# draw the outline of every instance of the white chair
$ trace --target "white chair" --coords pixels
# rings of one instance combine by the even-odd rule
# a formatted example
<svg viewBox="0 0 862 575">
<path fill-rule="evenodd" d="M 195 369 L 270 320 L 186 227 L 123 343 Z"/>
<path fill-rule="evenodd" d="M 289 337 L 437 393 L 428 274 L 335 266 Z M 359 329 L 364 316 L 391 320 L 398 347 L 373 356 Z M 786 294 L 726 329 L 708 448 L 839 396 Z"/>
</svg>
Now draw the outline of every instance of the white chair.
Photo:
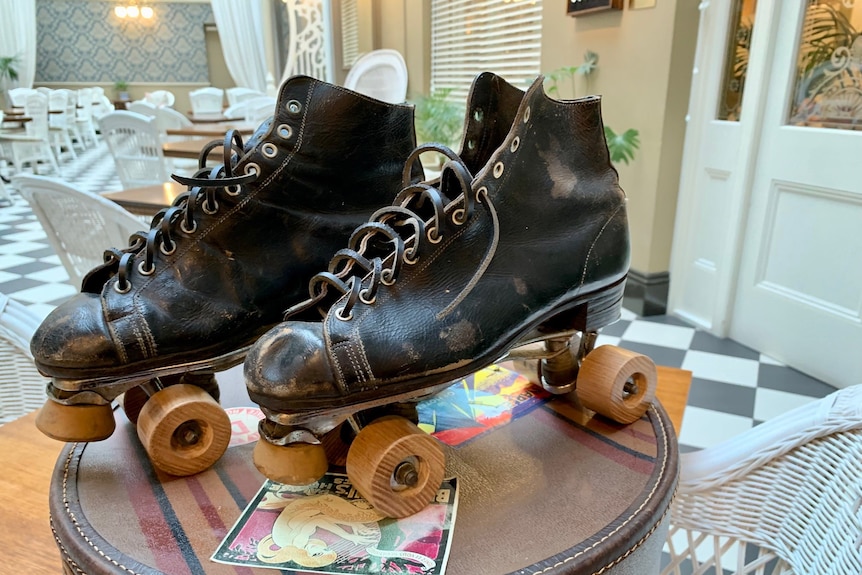
<svg viewBox="0 0 862 575">
<path fill-rule="evenodd" d="M 49 111 L 54 113 L 49 113 L 49 131 L 56 158 L 61 161 L 64 151 L 77 160 L 77 156 L 72 141 L 73 132 L 70 127 L 76 125 L 74 93 L 68 90 L 60 89 L 52 91 L 49 97 Z M 71 108 L 68 104 L 71 97 L 72 103 Z"/>
<path fill-rule="evenodd" d="M 93 110 L 93 116 L 94 120 L 97 120 L 106 114 L 115 110 L 114 106 L 110 99 L 107 96 L 103 95 L 94 103 Z"/>
<path fill-rule="evenodd" d="M 722 444 L 681 456 L 681 474 L 677 495 L 671 507 L 671 528 L 667 540 L 672 562 L 661 572 L 666 575 L 722 573 L 722 565 L 740 575 L 762 574 L 766 562 L 778 562 L 773 573 L 792 573 L 796 575 L 845 575 L 862 573 L 862 384 L 839 391 L 766 422 Z M 684 564 L 691 560 L 693 571 Z"/>
<path fill-rule="evenodd" d="M 145 116 L 152 117 L 156 117 L 156 106 L 145 100 L 137 100 L 127 104 L 126 109 L 131 112 L 137 113 Z"/>
<path fill-rule="evenodd" d="M 59 175 L 59 166 L 51 148 L 50 141 L 48 115 L 48 100 L 46 96 L 33 90 L 25 102 L 24 110 L 26 115 L 32 119 L 25 124 L 25 129 L 24 133 L 14 132 L 10 133 L 0 132 L 0 143 L 7 144 L 11 151 L 11 159 L 16 172 L 20 172 L 25 164 L 30 164 L 34 173 L 38 173 L 39 163 L 48 163 Z"/>
<path fill-rule="evenodd" d="M 77 91 L 78 96 L 77 101 L 77 122 L 78 129 L 85 143 L 89 142 L 96 146 L 98 140 L 96 132 L 96 128 L 93 117 L 93 100 L 91 88 L 82 88 Z"/>
<path fill-rule="evenodd" d="M 394 103 L 403 103 L 406 99 L 408 80 L 408 76 L 406 64 L 402 56 L 398 51 L 389 49 L 380 49 L 367 53 L 357 60 L 351 68 L 345 81 L 345 87 L 385 102 Z"/>
<path fill-rule="evenodd" d="M 193 126 L 192 122 L 183 114 L 171 108 L 155 108 L 155 116 L 157 125 L 160 133 L 165 135 L 167 130 L 172 129 L 178 129 Z"/>
<path fill-rule="evenodd" d="M 41 318 L 23 305 L 4 294 L 0 294 L 0 424 L 11 421 L 42 406 L 45 400 L 45 388 L 49 380 L 40 375 L 35 366 L 30 350 L 30 339 L 41 322 Z"/>
<path fill-rule="evenodd" d="M 244 120 L 254 125 L 258 125 L 268 118 L 274 115 L 277 101 L 275 97 L 266 96 L 262 96 L 244 102 L 239 105 L 244 105 Z"/>
<path fill-rule="evenodd" d="M 244 87 L 232 87 L 225 91 L 228 102 L 228 107 L 231 107 L 244 101 L 258 97 L 265 96 L 267 95 L 256 90 Z"/>
<path fill-rule="evenodd" d="M 103 263 L 103 254 L 108 247 L 127 247 L 129 236 L 145 227 L 141 221 L 116 203 L 95 194 L 72 187 L 59 180 L 37 176 L 21 175 L 12 179 L 21 194 L 27 201 L 43 227 L 49 242 L 61 261 L 69 276 L 71 284 L 80 289 L 83 277 L 92 269 Z"/>
<path fill-rule="evenodd" d="M 13 202 L 8 190 L 6 186 L 6 182 L 1 175 L 0 178 L 0 207 L 10 206 Z M 2 114 L 0 114 L 0 118 L 2 118 Z"/>
<path fill-rule="evenodd" d="M 8 96 L 12 106 L 13 107 L 24 108 L 27 99 L 32 93 L 36 92 L 36 90 L 28 88 L 19 87 L 8 90 Z"/>
<path fill-rule="evenodd" d="M 165 90 L 156 90 L 156 91 L 146 94 L 144 100 L 156 107 L 173 107 L 175 100 L 175 96 L 172 92 Z"/>
<path fill-rule="evenodd" d="M 152 184 L 158 184 L 169 181 L 162 149 L 162 142 L 155 117 L 148 117 L 128 111 L 116 111 L 103 116 L 99 121 L 100 130 L 114 159 L 120 181 L 125 189 Z"/>
<path fill-rule="evenodd" d="M 224 90 L 213 87 L 206 87 L 189 92 L 189 95 L 193 114 L 204 114 L 221 113 L 223 109 L 224 94 Z"/>
</svg>

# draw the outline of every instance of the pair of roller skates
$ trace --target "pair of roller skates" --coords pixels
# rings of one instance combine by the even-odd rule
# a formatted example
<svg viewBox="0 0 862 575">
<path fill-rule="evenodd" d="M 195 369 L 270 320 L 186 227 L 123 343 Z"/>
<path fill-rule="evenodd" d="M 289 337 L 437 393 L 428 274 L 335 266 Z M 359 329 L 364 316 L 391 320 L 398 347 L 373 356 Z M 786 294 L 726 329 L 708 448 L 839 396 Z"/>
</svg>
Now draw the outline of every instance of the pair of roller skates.
<svg viewBox="0 0 862 575">
<path fill-rule="evenodd" d="M 411 107 L 387 104 L 310 78 L 294 77 L 282 86 L 274 115 L 245 145 L 235 133 L 224 137 L 224 164 L 181 180 L 190 190 L 154 218 L 150 231 L 134 235 L 126 249 L 106 251 L 106 263 L 85 277 L 81 293 L 52 312 L 34 336 L 31 347 L 39 369 L 53 380 L 36 423 L 45 434 L 66 441 L 102 440 L 113 432 L 112 400 L 138 396 L 142 407 L 137 418 L 139 436 L 154 464 L 170 474 L 189 475 L 207 468 L 222 454 L 229 441 L 230 423 L 218 404 L 214 373 L 244 362 L 249 395 L 266 413 L 254 455 L 257 467 L 271 479 L 294 484 L 313 483 L 346 449 L 346 470 L 355 487 L 384 514 L 399 517 L 417 512 L 430 502 L 444 475 L 443 449 L 412 422 L 416 402 L 447 387 L 451 381 L 504 358 L 532 362 L 537 382 L 556 393 L 571 392 L 580 372 L 579 397 L 587 406 L 625 423 L 641 417 L 654 394 L 650 362 L 613 347 L 593 350 L 596 330 L 618 319 L 630 252 L 624 197 L 607 153 L 598 98 L 559 102 L 545 96 L 540 78 L 524 93 L 491 73 L 475 79 L 469 97 L 461 154 L 436 146 L 415 147 Z M 417 155 L 431 148 L 449 156 L 438 179 L 424 183 Z"/>
</svg>

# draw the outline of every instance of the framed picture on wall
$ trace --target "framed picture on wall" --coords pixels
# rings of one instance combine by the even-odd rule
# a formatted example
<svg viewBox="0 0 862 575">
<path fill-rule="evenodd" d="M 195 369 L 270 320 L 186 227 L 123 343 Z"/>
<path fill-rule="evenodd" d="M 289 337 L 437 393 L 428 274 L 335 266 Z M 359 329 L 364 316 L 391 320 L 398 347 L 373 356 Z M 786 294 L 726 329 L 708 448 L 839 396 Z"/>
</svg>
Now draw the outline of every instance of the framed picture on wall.
<svg viewBox="0 0 862 575">
<path fill-rule="evenodd" d="M 576 17 L 579 16 L 607 10 L 622 10 L 623 6 L 624 0 L 566 0 L 566 11 L 567 15 Z"/>
</svg>

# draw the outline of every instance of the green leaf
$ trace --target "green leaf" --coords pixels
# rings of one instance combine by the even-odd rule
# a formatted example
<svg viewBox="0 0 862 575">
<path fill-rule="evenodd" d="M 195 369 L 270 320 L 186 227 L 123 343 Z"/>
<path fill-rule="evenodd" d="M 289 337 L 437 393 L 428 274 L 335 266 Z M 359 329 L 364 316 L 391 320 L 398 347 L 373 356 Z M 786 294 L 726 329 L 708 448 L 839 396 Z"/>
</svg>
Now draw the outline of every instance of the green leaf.
<svg viewBox="0 0 862 575">
<path fill-rule="evenodd" d="M 611 161 L 614 163 L 622 162 L 627 164 L 634 159 L 634 152 L 640 147 L 639 135 L 639 131 L 634 129 L 629 129 L 621 134 L 616 134 L 609 126 L 605 126 L 604 130 Z"/>
</svg>

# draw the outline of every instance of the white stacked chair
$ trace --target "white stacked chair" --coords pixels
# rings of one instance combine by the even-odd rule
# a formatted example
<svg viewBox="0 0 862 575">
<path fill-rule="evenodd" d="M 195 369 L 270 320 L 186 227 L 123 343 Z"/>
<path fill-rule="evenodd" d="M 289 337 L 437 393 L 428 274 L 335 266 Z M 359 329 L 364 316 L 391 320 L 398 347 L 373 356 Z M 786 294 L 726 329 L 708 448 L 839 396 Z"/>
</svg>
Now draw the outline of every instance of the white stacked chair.
<svg viewBox="0 0 862 575">
<path fill-rule="evenodd" d="M 135 232 L 145 227 L 141 221 L 116 203 L 97 195 L 72 187 L 59 180 L 39 176 L 21 175 L 13 179 L 14 184 L 30 205 L 45 231 L 49 242 L 61 261 L 69 276 L 71 284 L 80 289 L 83 278 L 93 268 L 102 264 L 104 251 L 110 247 L 124 247 L 128 245 L 128 238 Z"/>
<path fill-rule="evenodd" d="M 82 88 L 77 91 L 78 96 L 77 101 L 77 123 L 79 131 L 84 141 L 97 145 L 97 138 L 96 127 L 93 118 L 93 100 L 91 88 Z"/>
<path fill-rule="evenodd" d="M 8 96 L 11 103 L 12 107 L 22 108 L 25 106 L 27 98 L 33 93 L 37 91 L 36 90 L 28 88 L 19 87 L 8 90 Z"/>
<path fill-rule="evenodd" d="M 74 147 L 72 137 L 73 133 L 70 127 L 76 124 L 74 98 L 74 94 L 68 90 L 59 89 L 53 91 L 49 96 L 49 110 L 56 113 L 49 113 L 49 131 L 57 160 L 62 160 L 64 151 L 76 160 L 77 156 Z M 69 101 L 72 97 L 71 110 L 74 114 L 69 116 L 70 110 Z"/>
<path fill-rule="evenodd" d="M 233 87 L 228 89 L 225 91 L 228 102 L 228 107 L 232 107 L 245 101 L 251 99 L 267 95 L 257 90 L 244 87 Z"/>
<path fill-rule="evenodd" d="M 167 182 L 168 178 L 162 147 L 161 137 L 155 117 L 149 117 L 127 111 L 116 111 L 103 116 L 99 121 L 100 130 L 114 159 L 120 181 L 125 189 Z"/>
<path fill-rule="evenodd" d="M 156 106 L 145 100 L 137 100 L 127 104 L 126 109 L 131 112 L 137 113 L 145 116 L 152 117 L 156 117 Z"/>
<path fill-rule="evenodd" d="M 223 109 L 224 94 L 224 90 L 213 87 L 205 87 L 189 93 L 192 111 L 195 114 L 208 114 L 221 113 Z"/>
<path fill-rule="evenodd" d="M 50 145 L 48 113 L 48 97 L 33 90 L 28 97 L 24 107 L 25 115 L 32 119 L 26 123 L 24 132 L 0 132 L 0 142 L 10 149 L 12 162 L 16 172 L 20 172 L 25 164 L 31 165 L 34 173 L 38 173 L 40 163 L 48 164 L 59 174 L 59 167 Z"/>
<path fill-rule="evenodd" d="M 403 103 L 406 99 L 408 80 L 408 74 L 406 64 L 402 56 L 398 51 L 389 49 L 381 49 L 369 52 L 357 60 L 351 68 L 345 81 L 345 87 L 377 99 L 391 103 Z"/>
<path fill-rule="evenodd" d="M 862 573 L 862 384 L 839 391 L 766 422 L 722 444 L 682 456 L 680 481 L 676 497 L 671 507 L 671 526 L 667 540 L 672 562 L 661 572 L 665 575 L 722 573 L 722 565 L 739 575 L 762 574 L 768 563 L 775 563 L 774 574 L 817 575 L 845 575 Z"/>
<path fill-rule="evenodd" d="M 41 318 L 20 303 L 4 294 L 0 294 L 0 424 L 11 421 L 42 406 L 45 400 L 45 391 L 48 380 L 39 374 L 35 366 L 30 349 L 30 339 L 41 322 Z"/>
<path fill-rule="evenodd" d="M 157 90 L 150 93 L 146 94 L 144 100 L 156 107 L 173 107 L 176 98 L 172 92 L 165 90 Z"/>
</svg>

